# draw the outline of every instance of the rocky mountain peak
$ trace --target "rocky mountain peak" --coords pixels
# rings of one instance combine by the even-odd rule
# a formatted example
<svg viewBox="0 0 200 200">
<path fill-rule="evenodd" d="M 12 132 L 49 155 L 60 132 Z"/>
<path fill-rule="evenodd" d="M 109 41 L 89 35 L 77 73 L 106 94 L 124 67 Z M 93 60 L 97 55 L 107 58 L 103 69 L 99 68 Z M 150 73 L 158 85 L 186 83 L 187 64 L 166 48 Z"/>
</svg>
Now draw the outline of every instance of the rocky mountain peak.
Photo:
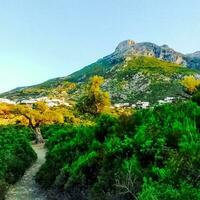
<svg viewBox="0 0 200 200">
<path fill-rule="evenodd" d="M 161 46 L 155 44 L 150 42 L 144 42 L 136 43 L 135 41 L 131 40 L 126 40 L 121 42 L 120 42 L 113 53 L 110 55 L 106 57 L 106 59 L 111 60 L 118 60 L 121 58 L 125 58 L 131 56 L 144 56 L 153 57 L 166 61 L 174 63 L 179 64 L 185 65 L 185 62 L 183 58 L 183 54 L 177 52 L 165 44 Z"/>
<path fill-rule="evenodd" d="M 127 40 L 120 42 L 116 48 L 116 50 L 114 51 L 121 52 L 128 50 L 128 49 L 136 44 L 136 42 L 132 40 Z"/>
</svg>

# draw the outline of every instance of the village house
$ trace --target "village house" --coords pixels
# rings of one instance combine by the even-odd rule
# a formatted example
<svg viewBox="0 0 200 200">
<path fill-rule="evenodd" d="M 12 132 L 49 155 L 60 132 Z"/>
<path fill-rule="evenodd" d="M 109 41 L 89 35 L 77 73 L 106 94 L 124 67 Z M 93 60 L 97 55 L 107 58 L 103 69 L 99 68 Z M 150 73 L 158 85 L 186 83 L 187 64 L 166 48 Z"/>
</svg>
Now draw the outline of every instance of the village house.
<svg viewBox="0 0 200 200">
<path fill-rule="evenodd" d="M 151 103 L 147 102 L 138 101 L 136 104 L 137 107 L 140 108 L 145 109 L 149 107 L 151 105 L 149 104 Z"/>
<path fill-rule="evenodd" d="M 0 98 L 0 103 L 5 103 L 15 105 L 17 103 L 8 99 L 2 98 Z"/>
<path fill-rule="evenodd" d="M 114 104 L 114 107 L 117 108 L 122 108 L 129 107 L 131 105 L 128 103 L 118 103 Z"/>
<path fill-rule="evenodd" d="M 175 98 L 176 97 L 167 97 L 163 100 L 158 100 L 158 104 L 161 105 L 168 103 L 170 103 L 174 102 Z"/>
</svg>

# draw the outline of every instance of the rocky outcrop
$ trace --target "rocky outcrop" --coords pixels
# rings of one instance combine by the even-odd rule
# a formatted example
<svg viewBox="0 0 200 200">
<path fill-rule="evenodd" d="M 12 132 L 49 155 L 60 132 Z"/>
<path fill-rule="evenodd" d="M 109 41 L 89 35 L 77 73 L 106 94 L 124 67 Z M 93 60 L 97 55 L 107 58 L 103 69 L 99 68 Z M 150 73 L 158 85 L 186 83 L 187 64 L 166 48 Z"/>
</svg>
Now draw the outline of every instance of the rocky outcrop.
<svg viewBox="0 0 200 200">
<path fill-rule="evenodd" d="M 110 55 L 104 58 L 105 59 L 112 61 L 114 60 L 118 60 L 122 58 L 126 58 L 126 57 L 135 55 L 142 56 L 148 56 L 157 58 L 166 61 L 182 65 L 183 66 L 194 69 L 200 69 L 200 51 L 190 54 L 186 54 L 186 55 L 176 51 L 165 44 L 165 45 L 160 46 L 153 43 L 148 42 L 136 43 L 135 41 L 131 40 L 126 40 L 119 43 L 114 52 Z"/>
<path fill-rule="evenodd" d="M 120 42 L 116 48 L 115 51 L 119 53 L 121 53 L 128 50 L 136 44 L 133 40 L 126 40 L 121 42 Z"/>
</svg>

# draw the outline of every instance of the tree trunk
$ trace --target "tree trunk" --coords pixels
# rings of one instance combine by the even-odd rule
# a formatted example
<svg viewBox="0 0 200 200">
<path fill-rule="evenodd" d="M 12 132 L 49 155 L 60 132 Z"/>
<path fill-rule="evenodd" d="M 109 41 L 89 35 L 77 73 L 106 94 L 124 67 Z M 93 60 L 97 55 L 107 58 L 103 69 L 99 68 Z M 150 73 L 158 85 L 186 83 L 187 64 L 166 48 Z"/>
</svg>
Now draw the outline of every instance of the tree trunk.
<svg viewBox="0 0 200 200">
<path fill-rule="evenodd" d="M 36 142 L 37 144 L 44 143 L 44 141 L 43 137 L 41 133 L 40 127 L 36 127 L 33 129 L 34 131 Z"/>
</svg>

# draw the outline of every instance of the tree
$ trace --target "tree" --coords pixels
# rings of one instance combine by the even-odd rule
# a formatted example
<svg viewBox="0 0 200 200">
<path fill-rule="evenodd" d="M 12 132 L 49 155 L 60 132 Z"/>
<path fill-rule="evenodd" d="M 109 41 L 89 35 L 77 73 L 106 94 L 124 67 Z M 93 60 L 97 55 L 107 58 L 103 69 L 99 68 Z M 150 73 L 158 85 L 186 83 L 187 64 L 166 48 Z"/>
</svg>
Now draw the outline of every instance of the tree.
<svg viewBox="0 0 200 200">
<path fill-rule="evenodd" d="M 12 105 L 7 104 L 5 103 L 1 103 L 0 106 L 0 114 L 1 118 L 8 118 L 11 113 Z"/>
<path fill-rule="evenodd" d="M 4 103 L 0 103 L 0 125 L 3 125 L 14 124 L 16 120 L 16 116 L 12 113 L 12 111 L 15 105 Z"/>
<path fill-rule="evenodd" d="M 17 115 L 19 115 L 23 117 L 23 118 L 21 121 L 21 123 L 27 123 L 29 127 L 33 130 L 34 136 L 35 134 L 36 143 L 43 143 L 44 141 L 40 130 L 40 126 L 43 124 L 60 123 L 61 123 L 64 121 L 62 113 L 59 113 L 58 110 L 54 110 L 50 108 L 43 102 L 37 102 L 31 106 L 27 105 L 16 105 L 13 112 Z M 25 119 L 25 121 L 22 120 Z"/>
<path fill-rule="evenodd" d="M 196 91 L 198 86 L 200 86 L 200 80 L 195 78 L 195 77 L 191 75 L 189 76 L 185 76 L 184 78 L 181 82 L 182 84 L 190 94 L 192 94 Z"/>
<path fill-rule="evenodd" d="M 101 87 L 104 82 L 104 81 L 103 77 L 97 76 L 93 76 L 89 81 L 89 82 L 84 89 L 82 97 L 78 100 L 77 105 L 78 110 L 83 113 L 89 113 L 93 115 L 97 115 L 100 113 L 108 111 L 110 107 L 110 98 L 108 92 L 104 92 L 101 88 Z"/>
</svg>

